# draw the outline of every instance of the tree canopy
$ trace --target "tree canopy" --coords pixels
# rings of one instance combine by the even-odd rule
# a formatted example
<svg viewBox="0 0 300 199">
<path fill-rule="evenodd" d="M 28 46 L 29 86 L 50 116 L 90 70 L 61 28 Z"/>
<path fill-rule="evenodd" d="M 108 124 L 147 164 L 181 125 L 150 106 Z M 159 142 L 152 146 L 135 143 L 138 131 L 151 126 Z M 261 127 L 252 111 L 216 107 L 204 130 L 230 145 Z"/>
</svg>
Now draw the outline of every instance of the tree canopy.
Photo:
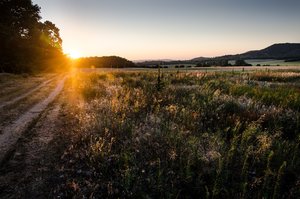
<svg viewBox="0 0 300 199">
<path fill-rule="evenodd" d="M 240 59 L 238 59 L 237 61 L 236 59 L 235 66 L 252 66 L 252 65 L 248 63 L 244 60 Z"/>
<path fill-rule="evenodd" d="M 102 57 L 93 57 L 81 58 L 77 60 L 76 65 L 77 67 L 82 68 L 89 68 L 93 67 L 98 68 L 127 68 L 136 67 L 136 65 L 132 62 L 124 58 L 116 56 L 106 56 Z"/>
<path fill-rule="evenodd" d="M 56 68 L 62 67 L 62 63 L 64 63 L 66 59 L 62 51 L 62 40 L 60 36 L 59 29 L 50 21 L 41 22 L 40 9 L 39 5 L 34 5 L 31 0 L 1 0 L 0 3 L 0 72 L 10 72 L 17 73 L 38 71 L 53 70 L 55 66 Z"/>
</svg>

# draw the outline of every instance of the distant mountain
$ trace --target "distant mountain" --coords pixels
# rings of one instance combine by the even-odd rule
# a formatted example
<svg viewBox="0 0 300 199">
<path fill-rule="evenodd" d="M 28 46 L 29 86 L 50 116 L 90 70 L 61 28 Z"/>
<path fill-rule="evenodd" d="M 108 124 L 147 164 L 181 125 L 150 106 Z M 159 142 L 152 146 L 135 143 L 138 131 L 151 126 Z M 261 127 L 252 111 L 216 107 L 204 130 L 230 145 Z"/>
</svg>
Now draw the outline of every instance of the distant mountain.
<svg viewBox="0 0 300 199">
<path fill-rule="evenodd" d="M 199 57 L 189 60 L 168 60 L 164 59 L 156 60 L 146 60 L 134 61 L 138 67 L 146 67 L 158 65 L 175 65 L 194 64 L 199 65 L 203 64 L 206 65 L 222 65 L 227 66 L 229 60 L 236 60 L 259 59 L 273 59 L 291 61 L 300 61 L 300 43 L 281 43 L 279 44 L 275 44 L 261 50 L 257 50 L 249 51 L 245 53 L 233 55 L 227 55 L 215 57 Z"/>
<path fill-rule="evenodd" d="M 175 60 L 169 59 L 146 59 L 144 60 L 133 60 L 134 63 L 139 63 L 152 62 L 156 63 L 163 62 L 170 62 Z"/>
<path fill-rule="evenodd" d="M 273 59 L 291 61 L 300 61 L 300 43 L 281 43 L 279 44 L 275 44 L 261 50 L 255 50 L 246 52 L 241 54 L 231 55 L 227 55 L 215 57 L 199 57 L 189 60 L 145 60 L 141 62 L 136 62 L 137 66 L 148 66 L 159 65 L 164 64 L 162 65 L 175 64 L 194 64 L 209 63 L 213 65 L 217 64 L 218 65 L 222 63 L 226 65 L 224 61 L 232 60 L 236 60 L 259 59 Z"/>
<path fill-rule="evenodd" d="M 207 60 L 212 58 L 204 57 L 196 57 L 198 58 L 191 59 L 191 61 L 196 61 L 194 62 L 201 61 Z"/>
<path fill-rule="evenodd" d="M 199 57 L 189 60 L 169 60 L 165 59 L 153 60 L 145 60 L 135 61 L 136 67 L 150 67 L 158 65 L 177 65 L 194 64 L 199 66 L 203 65 L 204 66 L 219 65 L 226 66 L 230 65 L 229 60 L 236 60 L 259 59 L 273 59 L 289 61 L 300 61 L 300 43 L 281 43 L 279 44 L 275 44 L 261 50 L 255 50 L 246 52 L 241 54 L 231 55 L 227 55 L 215 57 Z"/>
<path fill-rule="evenodd" d="M 300 60 L 300 44 L 296 43 L 283 43 L 279 44 L 275 44 L 261 50 L 255 50 L 246 52 L 246 53 L 234 55 L 228 55 L 211 58 L 209 59 L 218 60 L 224 60 L 253 59 L 267 59 L 288 60 Z M 198 58 L 197 58 L 190 60 L 193 61 L 198 61 Z"/>
<path fill-rule="evenodd" d="M 300 58 L 300 44 L 292 43 L 283 43 L 281 44 L 275 44 L 266 48 L 261 50 L 251 51 L 239 55 L 235 55 L 239 58 L 242 59 L 281 59 L 285 60 L 292 59 Z"/>
</svg>

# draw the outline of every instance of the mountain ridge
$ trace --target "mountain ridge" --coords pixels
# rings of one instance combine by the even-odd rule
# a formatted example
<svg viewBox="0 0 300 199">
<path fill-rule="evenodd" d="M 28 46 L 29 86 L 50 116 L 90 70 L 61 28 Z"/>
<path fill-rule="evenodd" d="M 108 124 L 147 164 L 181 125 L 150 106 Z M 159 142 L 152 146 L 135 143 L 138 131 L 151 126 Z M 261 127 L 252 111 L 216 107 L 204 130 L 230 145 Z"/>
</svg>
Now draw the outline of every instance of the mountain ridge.
<svg viewBox="0 0 300 199">
<path fill-rule="evenodd" d="M 230 60 L 230 59 L 234 60 L 239 59 L 268 59 L 289 60 L 294 60 L 292 59 L 300 60 L 300 43 L 277 43 L 260 50 L 252 50 L 241 54 L 229 55 L 218 56 L 213 58 L 206 58 L 209 59 L 225 59 Z M 191 61 L 203 61 L 204 57 L 196 57 L 198 58 L 191 59 Z"/>
<path fill-rule="evenodd" d="M 175 60 L 159 59 L 147 60 L 133 61 L 138 66 L 151 66 L 169 64 L 179 65 L 182 64 L 196 64 L 209 62 L 213 62 L 217 61 L 217 63 L 224 61 L 236 60 L 259 59 L 270 59 L 290 61 L 300 61 L 300 43 L 277 43 L 269 46 L 260 50 L 254 50 L 248 51 L 244 53 L 231 55 L 225 55 L 213 57 L 205 57 L 201 56 L 188 60 Z"/>
</svg>

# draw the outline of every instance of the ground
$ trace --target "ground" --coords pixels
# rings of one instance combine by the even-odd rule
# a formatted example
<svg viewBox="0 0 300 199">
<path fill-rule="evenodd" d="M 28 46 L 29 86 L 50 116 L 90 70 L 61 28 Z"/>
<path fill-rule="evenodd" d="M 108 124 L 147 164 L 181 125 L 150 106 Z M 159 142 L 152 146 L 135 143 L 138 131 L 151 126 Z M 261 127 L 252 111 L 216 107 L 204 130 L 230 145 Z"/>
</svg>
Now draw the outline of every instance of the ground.
<svg viewBox="0 0 300 199">
<path fill-rule="evenodd" d="M 2 95 L 1 99 L 0 129 L 1 157 L 0 198 L 23 198 L 24 196 L 32 198 L 38 195 L 45 196 L 43 190 L 48 188 L 44 183 L 55 166 L 53 162 L 57 156 L 56 152 L 61 148 L 61 141 L 60 139 L 62 127 L 61 103 L 63 95 L 59 95 L 64 85 L 64 75 L 50 74 L 43 74 L 36 76 L 24 76 L 3 74 L 0 78 Z"/>
<path fill-rule="evenodd" d="M 296 197 L 299 192 L 296 188 L 300 183 L 299 169 L 299 141 L 300 75 L 298 70 L 287 68 L 283 71 L 247 71 L 240 67 L 236 73 L 231 68 L 224 72 L 213 72 L 222 68 L 197 70 L 163 71 L 158 81 L 158 70 L 93 70 L 63 74 L 16 75 L 0 74 L 0 194 L 0 198 L 54 198 L 145 197 L 151 198 L 162 197 L 180 198 L 185 196 L 190 197 L 224 198 L 229 196 L 244 198 L 248 195 L 255 197 L 277 197 L 281 194 L 291 198 Z"/>
</svg>

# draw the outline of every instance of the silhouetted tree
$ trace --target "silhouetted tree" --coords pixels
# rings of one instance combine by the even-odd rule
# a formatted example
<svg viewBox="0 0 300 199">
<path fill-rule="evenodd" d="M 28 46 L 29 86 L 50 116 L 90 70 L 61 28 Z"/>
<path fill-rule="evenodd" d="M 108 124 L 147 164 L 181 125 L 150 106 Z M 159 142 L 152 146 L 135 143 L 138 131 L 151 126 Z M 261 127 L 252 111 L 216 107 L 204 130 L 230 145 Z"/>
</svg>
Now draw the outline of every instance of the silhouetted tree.
<svg viewBox="0 0 300 199">
<path fill-rule="evenodd" d="M 199 61 L 196 66 L 197 67 L 203 67 L 218 66 L 231 66 L 231 65 L 228 60 L 220 59 L 208 59 L 210 60 L 205 60 Z"/>
<path fill-rule="evenodd" d="M 252 66 L 252 65 L 248 63 L 244 60 L 243 60 L 239 59 L 241 60 L 236 60 L 236 61 L 235 65 L 238 66 Z"/>
<path fill-rule="evenodd" d="M 36 5 L 32 4 L 32 0 L 1 0 L 0 3 L 0 66 L 0 72 L 12 72 L 16 73 L 38 71 L 49 69 L 54 59 L 61 61 L 65 59 L 62 50 L 62 40 L 59 34 L 59 30 L 52 22 L 48 21 L 41 23 L 40 8 Z"/>
<path fill-rule="evenodd" d="M 81 58 L 77 60 L 76 65 L 77 67 L 82 68 L 89 68 L 92 66 L 98 68 L 129 68 L 136 67 L 136 65 L 132 62 L 124 58 L 116 56 L 106 56 L 102 57 L 93 57 Z"/>
</svg>

